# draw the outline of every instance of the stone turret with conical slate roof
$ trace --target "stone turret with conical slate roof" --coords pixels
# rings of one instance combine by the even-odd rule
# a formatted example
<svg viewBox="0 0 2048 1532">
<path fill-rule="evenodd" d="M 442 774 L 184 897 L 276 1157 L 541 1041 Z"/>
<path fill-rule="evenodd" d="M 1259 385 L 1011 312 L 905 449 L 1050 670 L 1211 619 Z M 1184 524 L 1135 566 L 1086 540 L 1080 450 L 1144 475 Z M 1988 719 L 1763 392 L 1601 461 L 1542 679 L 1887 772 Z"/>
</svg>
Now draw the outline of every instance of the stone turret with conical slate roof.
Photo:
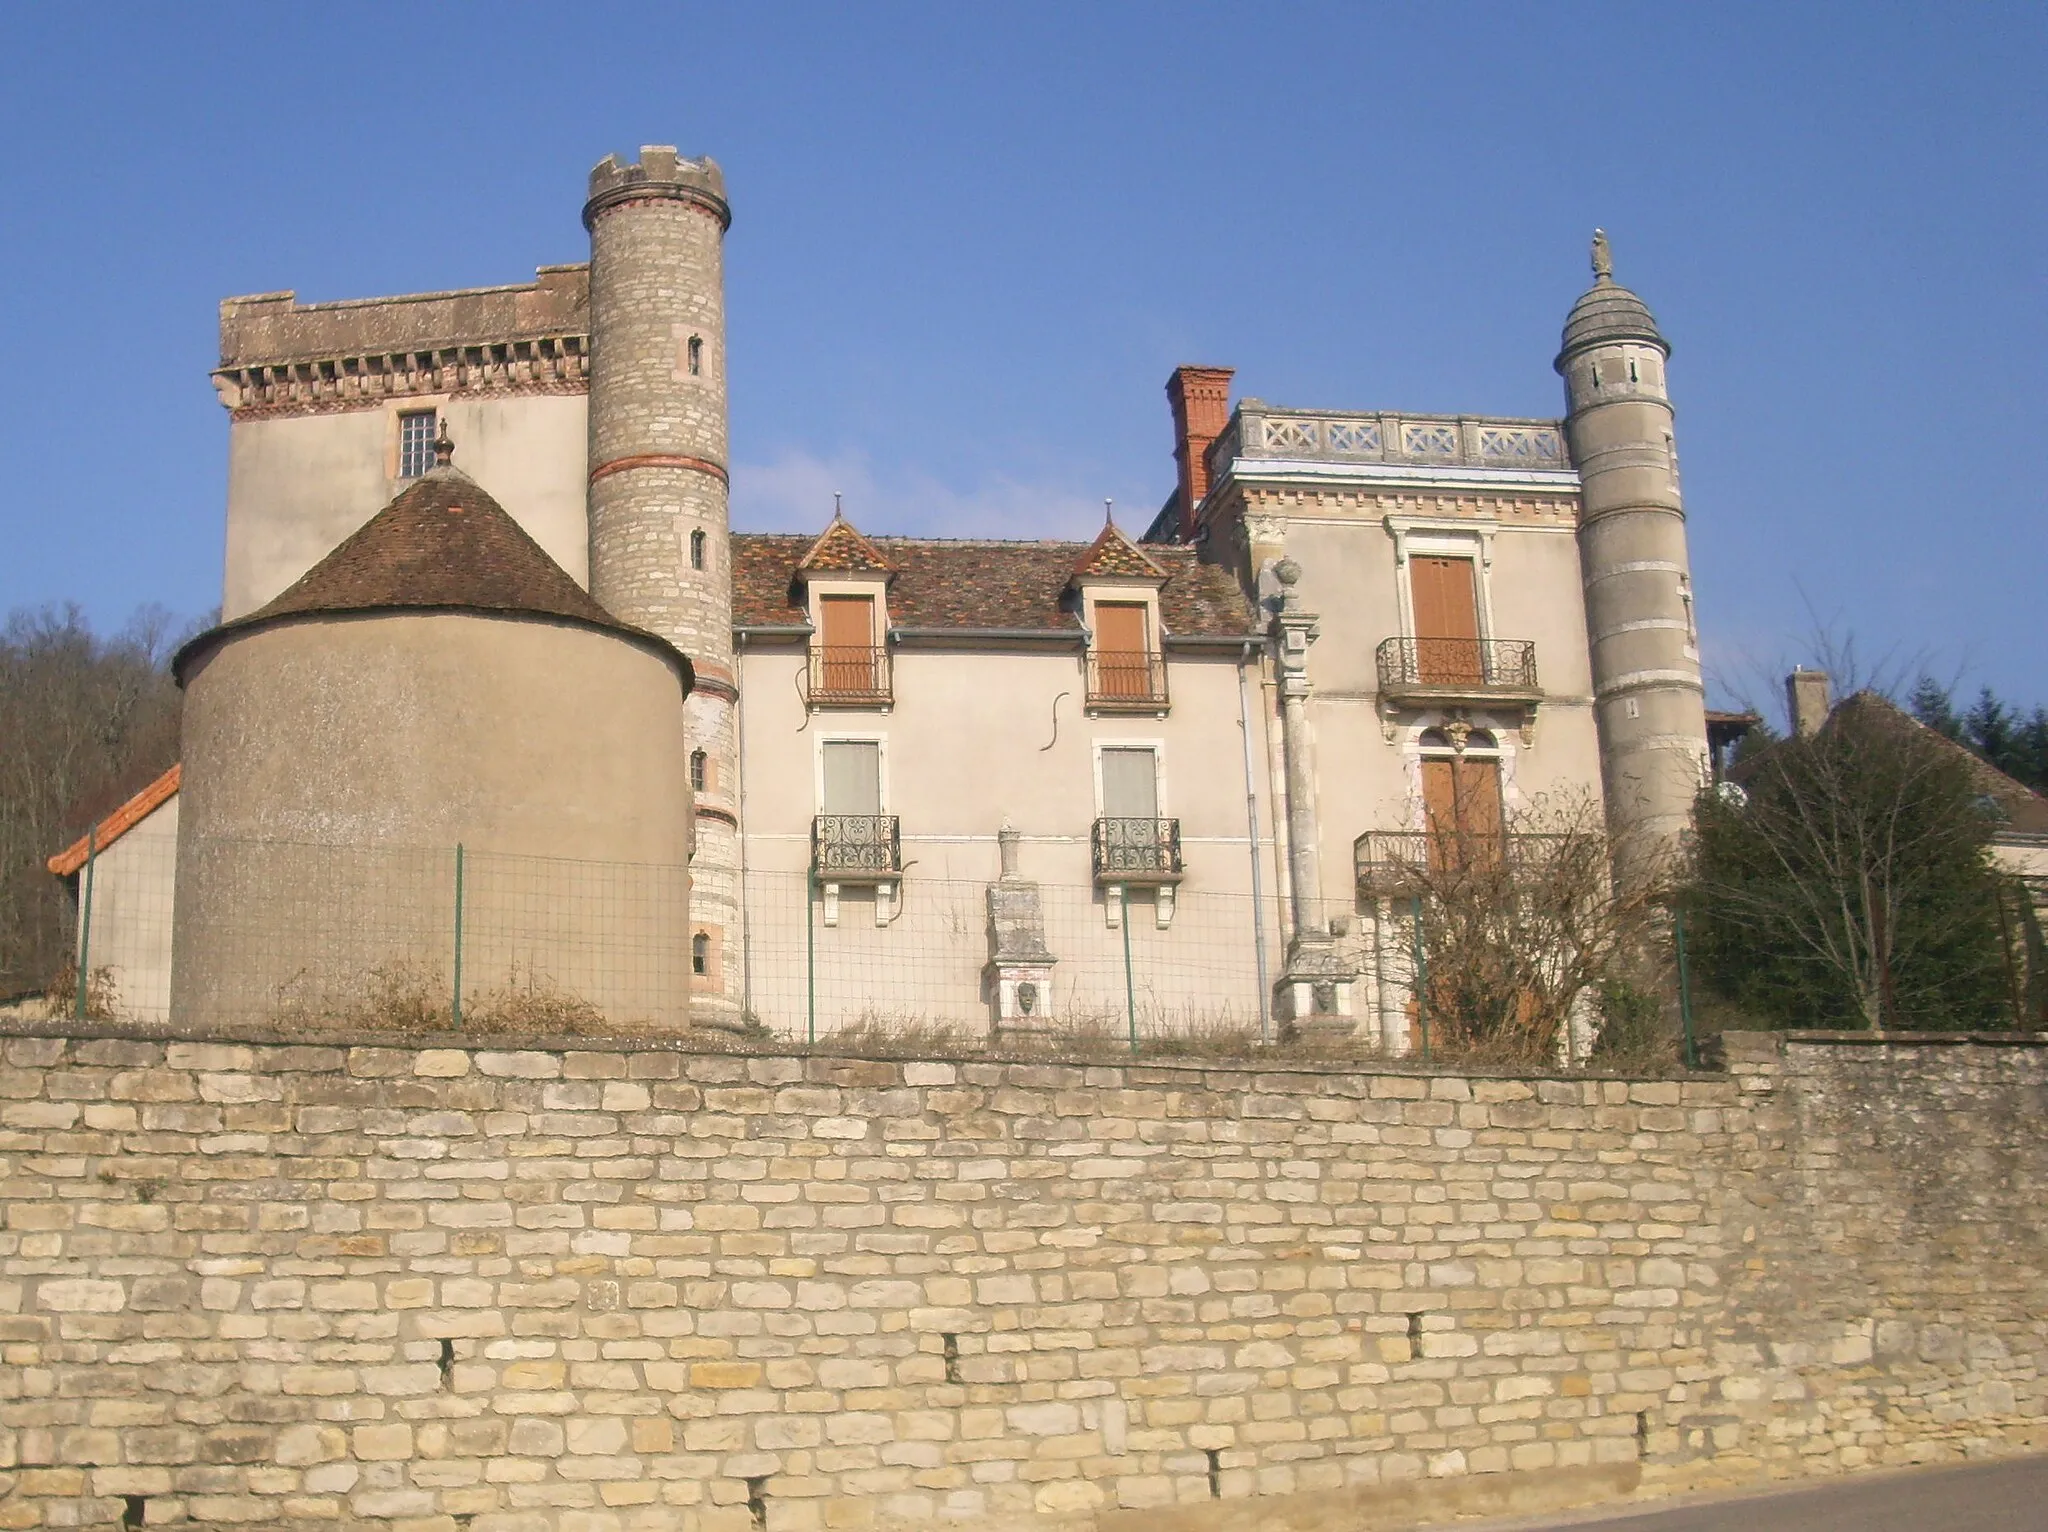
<svg viewBox="0 0 2048 1532">
<path fill-rule="evenodd" d="M 1608 816 L 1622 870 L 1649 867 L 1674 848 L 1686 829 L 1708 765 L 1704 697 L 1667 372 L 1670 349 L 1642 298 L 1615 282 L 1608 237 L 1596 229 L 1592 249 L 1594 282 L 1570 310 L 1555 367 L 1565 381 L 1570 452 L 1582 482 L 1578 541 Z"/>
</svg>

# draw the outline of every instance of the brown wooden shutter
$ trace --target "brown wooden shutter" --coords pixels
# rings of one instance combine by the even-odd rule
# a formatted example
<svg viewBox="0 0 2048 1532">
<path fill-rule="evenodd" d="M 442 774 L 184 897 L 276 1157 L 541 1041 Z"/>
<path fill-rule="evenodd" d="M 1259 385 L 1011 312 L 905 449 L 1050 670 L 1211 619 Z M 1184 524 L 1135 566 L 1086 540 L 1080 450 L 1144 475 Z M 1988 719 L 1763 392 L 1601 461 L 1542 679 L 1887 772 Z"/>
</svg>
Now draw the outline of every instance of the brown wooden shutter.
<svg viewBox="0 0 2048 1532">
<path fill-rule="evenodd" d="M 1417 555 L 1410 558 L 1411 593 L 1414 613 L 1418 679 L 1428 684 L 1473 684 L 1481 680 L 1475 562 L 1471 558 Z"/>
<path fill-rule="evenodd" d="M 1457 825 L 1457 801 L 1456 762 L 1449 758 L 1425 758 L 1422 762 L 1422 780 L 1426 827 L 1429 833 L 1428 857 L 1431 867 L 1443 867 L 1453 858 Z"/>
<path fill-rule="evenodd" d="M 873 598 L 865 595 L 823 595 L 820 600 L 823 690 L 838 693 L 864 693 L 876 690 Z"/>
<path fill-rule="evenodd" d="M 1503 834 L 1500 763 L 1491 759 L 1465 759 L 1456 762 L 1457 820 L 1462 838 L 1469 847 L 1488 857 L 1497 854 Z"/>
<path fill-rule="evenodd" d="M 1145 604 L 1124 602 L 1098 602 L 1095 607 L 1098 686 L 1101 696 L 1142 698 L 1151 695 L 1150 671 Z"/>
</svg>

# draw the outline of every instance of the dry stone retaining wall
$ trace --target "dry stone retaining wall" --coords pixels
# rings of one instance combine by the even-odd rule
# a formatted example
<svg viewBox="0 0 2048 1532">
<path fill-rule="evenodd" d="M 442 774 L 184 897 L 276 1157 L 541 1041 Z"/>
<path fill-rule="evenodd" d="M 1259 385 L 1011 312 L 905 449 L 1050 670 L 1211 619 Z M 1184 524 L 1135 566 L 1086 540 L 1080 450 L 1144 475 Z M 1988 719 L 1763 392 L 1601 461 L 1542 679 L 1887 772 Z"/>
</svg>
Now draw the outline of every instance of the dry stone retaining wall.
<svg viewBox="0 0 2048 1532">
<path fill-rule="evenodd" d="M 0 1528 L 172 1523 L 487 1532 L 901 1528 L 1340 1526 L 1402 1486 L 1563 1486 L 1581 1496 L 2025 1447 L 2043 1417 L 2042 1049 L 1760 1040 L 1722 1076 L 1673 1081 L 1487 1079 L 1346 1071 L 738 1057 L 628 1044 L 533 1051 L 13 1035 L 0 1044 Z"/>
</svg>

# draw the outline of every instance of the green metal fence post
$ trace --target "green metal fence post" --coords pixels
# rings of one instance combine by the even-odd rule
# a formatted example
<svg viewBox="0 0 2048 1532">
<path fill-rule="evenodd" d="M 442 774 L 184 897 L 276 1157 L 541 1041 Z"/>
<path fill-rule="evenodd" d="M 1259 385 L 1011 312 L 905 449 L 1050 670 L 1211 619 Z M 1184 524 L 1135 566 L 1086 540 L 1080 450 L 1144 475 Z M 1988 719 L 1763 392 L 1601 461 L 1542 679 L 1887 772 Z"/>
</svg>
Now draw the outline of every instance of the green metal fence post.
<svg viewBox="0 0 2048 1532">
<path fill-rule="evenodd" d="M 817 1038 L 816 1017 L 815 956 L 815 877 L 807 870 L 805 879 L 806 893 L 806 971 L 807 993 L 807 1041 L 814 1046 Z"/>
<path fill-rule="evenodd" d="M 459 842 L 455 848 L 453 988 L 451 1010 L 452 1029 L 460 1030 L 461 1024 L 464 908 L 465 890 L 465 848 Z"/>
<path fill-rule="evenodd" d="M 1675 947 L 1683 1043 L 1683 1056 L 1687 1069 L 1697 1069 L 1699 1065 L 1695 1036 L 1693 1011 L 1690 992 L 1685 913 L 1684 906 L 1678 905 L 1674 912 Z"/>
<path fill-rule="evenodd" d="M 97 823 L 88 829 L 86 862 L 82 874 L 74 1004 L 74 1018 L 81 1023 L 87 1019 L 90 976 L 89 950 L 92 902 L 97 846 Z"/>
<path fill-rule="evenodd" d="M 1135 1012 L 1135 997 L 1130 932 L 1131 908 L 1127 895 L 1127 886 L 1118 885 L 1115 890 L 1120 908 L 1120 922 L 1126 983 L 1127 1019 L 1130 1047 L 1133 1053 L 1138 1052 L 1139 1044 Z"/>
<path fill-rule="evenodd" d="M 1429 1062 L 1431 1054 L 1428 1001 L 1428 982 L 1425 944 L 1424 940 L 1421 896 L 1412 896 L 1415 988 L 1422 1058 L 1425 1063 Z"/>
</svg>

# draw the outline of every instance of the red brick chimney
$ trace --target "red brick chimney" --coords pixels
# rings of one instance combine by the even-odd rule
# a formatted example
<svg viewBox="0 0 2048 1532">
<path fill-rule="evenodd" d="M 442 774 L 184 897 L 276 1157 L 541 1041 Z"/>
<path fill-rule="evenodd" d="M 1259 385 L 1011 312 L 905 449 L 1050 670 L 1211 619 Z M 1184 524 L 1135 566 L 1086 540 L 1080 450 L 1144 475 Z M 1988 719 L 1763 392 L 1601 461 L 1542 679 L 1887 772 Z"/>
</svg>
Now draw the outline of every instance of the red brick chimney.
<svg viewBox="0 0 2048 1532">
<path fill-rule="evenodd" d="M 1177 533 L 1182 542 L 1191 539 L 1195 528 L 1195 509 L 1209 490 L 1206 450 L 1229 424 L 1229 386 L 1235 369 L 1185 365 L 1176 368 L 1165 387 L 1172 410 L 1175 438 L 1175 456 L 1178 470 Z"/>
</svg>

